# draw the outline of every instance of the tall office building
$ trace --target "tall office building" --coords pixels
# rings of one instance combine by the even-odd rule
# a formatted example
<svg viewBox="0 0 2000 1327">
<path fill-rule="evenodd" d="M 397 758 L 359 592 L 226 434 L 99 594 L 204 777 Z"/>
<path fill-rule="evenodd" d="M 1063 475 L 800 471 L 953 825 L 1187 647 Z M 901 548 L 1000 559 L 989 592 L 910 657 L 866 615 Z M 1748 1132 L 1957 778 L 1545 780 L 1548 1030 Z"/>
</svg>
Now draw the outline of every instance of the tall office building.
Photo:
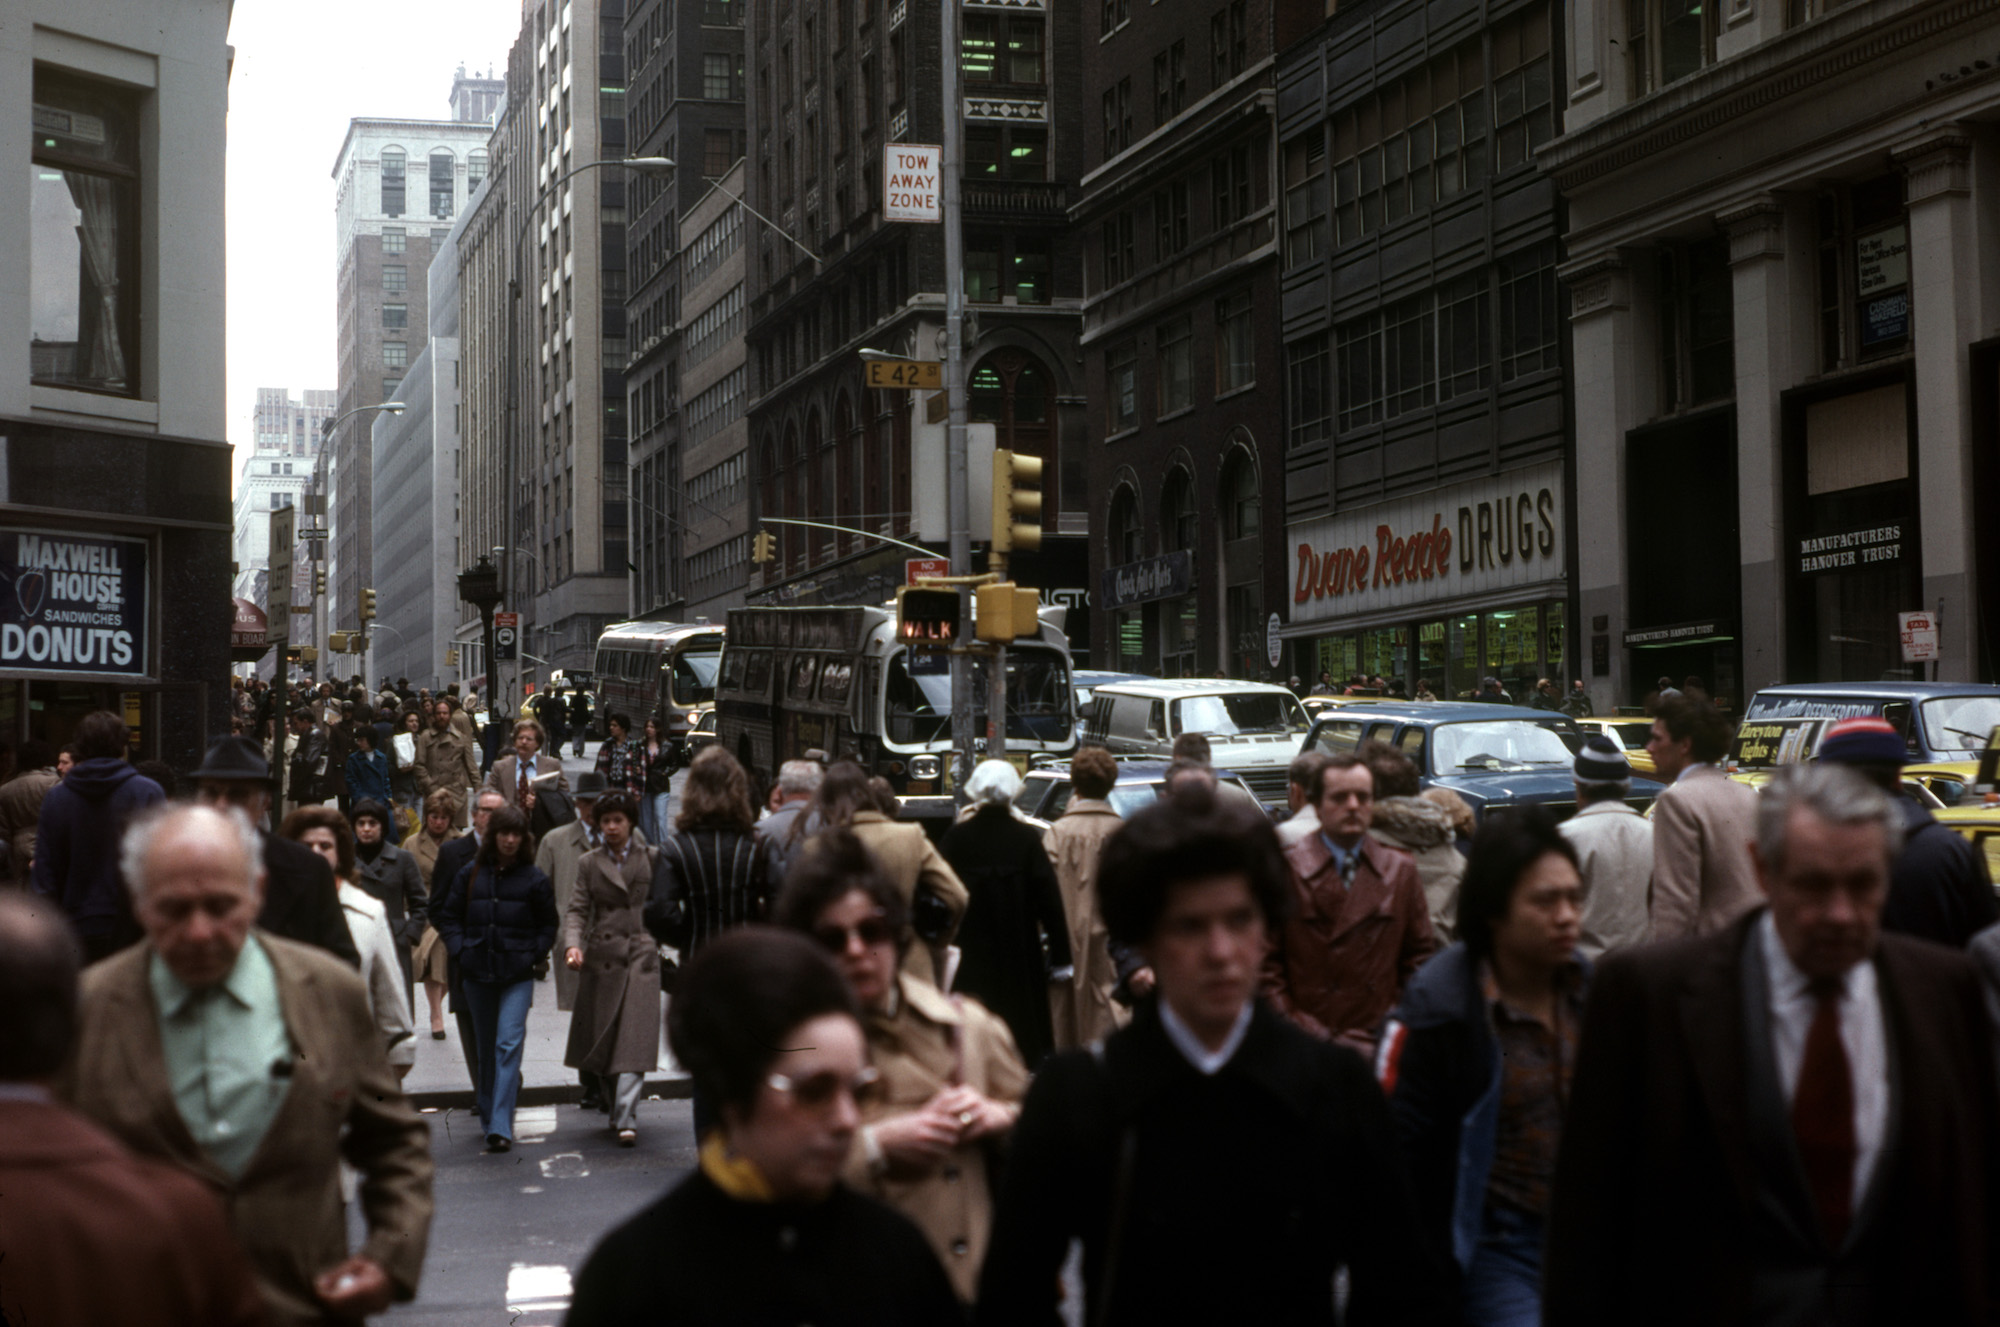
<svg viewBox="0 0 2000 1327">
<path fill-rule="evenodd" d="M 705 308 L 708 300 L 687 290 L 694 280 L 708 281 L 741 245 L 740 210 L 731 212 L 724 231 L 707 231 L 734 202 L 713 189 L 744 155 L 744 0 L 635 0 L 625 25 L 628 139 L 634 156 L 666 156 L 682 164 L 671 179 L 635 179 L 631 187 L 627 270 L 630 361 L 626 376 L 631 436 L 631 610 L 637 616 L 688 617 L 693 603 L 723 588 L 712 565 L 723 559 L 714 550 L 742 532 L 740 510 L 733 529 L 681 495 L 689 488 L 711 489 L 725 478 L 717 440 L 693 458 L 681 401 L 709 388 L 720 360 L 693 369 L 704 381 L 684 391 L 680 319 L 686 294 Z M 743 414 L 740 389 L 727 405 L 703 418 L 710 439 Z M 685 248 L 706 234 L 708 245 L 700 273 L 689 270 L 696 260 Z M 734 499 L 739 505 L 744 490 L 739 447 Z M 732 367 L 740 367 L 741 338 L 728 343 Z M 740 591 L 746 558 L 735 558 L 735 583 Z M 697 559 L 703 569 L 701 587 L 689 583 Z M 722 186 L 740 197 L 741 175 Z M 699 209 L 704 220 L 692 235 L 689 224 Z M 706 510 L 728 506 L 726 493 Z M 705 409 L 721 402 L 719 393 L 704 402 Z"/>
<path fill-rule="evenodd" d="M 332 415 L 337 394 L 330 390 L 307 390 L 296 400 L 283 388 L 258 388 L 253 419 L 253 445 L 242 458 L 235 487 L 233 528 L 234 532 L 235 596 L 261 603 L 262 574 L 268 566 L 269 513 L 281 505 L 302 509 L 320 447 L 322 426 Z"/>
<path fill-rule="evenodd" d="M 430 333 L 425 274 L 440 243 L 487 172 L 492 124 L 485 117 L 442 121 L 354 118 L 335 162 L 339 415 L 390 399 Z M 373 584 L 374 548 L 371 418 L 367 413 L 341 419 L 322 467 L 329 514 L 327 629 L 358 627 L 358 591 Z M 455 115 L 491 115 L 505 88 L 501 80 L 469 78 L 461 67 L 449 100 Z"/>
<path fill-rule="evenodd" d="M 628 511 L 625 363 L 626 171 L 591 164 L 625 157 L 624 0 L 529 0 L 508 64 L 506 104 L 491 139 L 495 177 L 460 238 L 461 368 L 466 383 L 461 566 L 497 549 L 510 597 L 503 607 L 522 612 L 523 676 L 550 668 L 589 669 L 602 627 L 627 615 Z M 519 272 L 518 305 L 508 283 Z M 513 490 L 505 491 L 511 447 Z M 461 619 L 461 636 L 471 635 L 471 619 Z"/>
</svg>

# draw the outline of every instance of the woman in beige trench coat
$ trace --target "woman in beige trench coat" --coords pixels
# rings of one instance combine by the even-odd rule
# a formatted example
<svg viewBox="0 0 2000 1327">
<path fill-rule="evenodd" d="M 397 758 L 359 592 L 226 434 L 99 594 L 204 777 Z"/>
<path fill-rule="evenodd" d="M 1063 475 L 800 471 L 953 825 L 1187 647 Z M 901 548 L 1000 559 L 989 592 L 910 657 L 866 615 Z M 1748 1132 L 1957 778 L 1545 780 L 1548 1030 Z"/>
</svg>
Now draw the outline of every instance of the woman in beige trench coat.
<svg viewBox="0 0 2000 1327">
<path fill-rule="evenodd" d="M 646 1072 L 656 1068 L 661 1021 L 658 947 L 642 922 L 653 873 L 652 849 L 632 843 L 637 810 L 629 796 L 612 792 L 596 802 L 596 821 L 604 845 L 583 855 L 562 926 L 566 965 L 579 975 L 564 1064 L 599 1078 L 599 1097 L 610 1104 L 610 1124 L 622 1146 L 635 1146 L 638 1103 Z"/>
</svg>

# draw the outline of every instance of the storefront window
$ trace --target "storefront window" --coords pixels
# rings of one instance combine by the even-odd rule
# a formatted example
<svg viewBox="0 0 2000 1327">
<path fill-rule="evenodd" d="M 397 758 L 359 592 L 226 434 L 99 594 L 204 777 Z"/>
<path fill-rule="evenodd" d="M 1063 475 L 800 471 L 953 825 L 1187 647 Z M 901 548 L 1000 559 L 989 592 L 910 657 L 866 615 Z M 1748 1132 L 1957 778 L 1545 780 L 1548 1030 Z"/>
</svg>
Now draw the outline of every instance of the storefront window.
<svg viewBox="0 0 2000 1327">
<path fill-rule="evenodd" d="M 1362 633 L 1360 640 L 1360 670 L 1372 679 L 1378 676 L 1390 682 L 1404 680 L 1408 658 L 1408 633 L 1406 628 L 1399 626 Z"/>
<path fill-rule="evenodd" d="M 1490 613 L 1485 618 L 1485 655 L 1488 673 L 1500 678 L 1503 687 L 1517 703 L 1525 704 L 1533 694 L 1535 682 L 1540 674 L 1541 649 L 1539 609 L 1532 607 Z"/>
<path fill-rule="evenodd" d="M 1417 659 L 1411 684 L 1413 696 L 1417 690 L 1417 681 L 1427 681 L 1433 693 L 1444 699 L 1448 698 L 1449 657 L 1446 647 L 1446 625 L 1442 620 L 1421 624 L 1417 630 Z"/>
<path fill-rule="evenodd" d="M 1162 638 L 1162 673 L 1167 676 L 1196 676 L 1197 622 L 1197 595 L 1190 594 L 1160 604 L 1160 619 Z"/>
<path fill-rule="evenodd" d="M 1467 699 L 1477 690 L 1481 676 L 1478 639 L 1479 619 L 1475 614 L 1451 619 L 1446 623 L 1449 654 L 1448 690 L 1439 693 L 1441 699 L 1452 700 Z"/>
<path fill-rule="evenodd" d="M 1116 634 L 1119 670 L 1135 672 L 1142 670 L 1144 647 L 1143 609 L 1134 608 L 1122 611 L 1116 615 Z"/>
</svg>

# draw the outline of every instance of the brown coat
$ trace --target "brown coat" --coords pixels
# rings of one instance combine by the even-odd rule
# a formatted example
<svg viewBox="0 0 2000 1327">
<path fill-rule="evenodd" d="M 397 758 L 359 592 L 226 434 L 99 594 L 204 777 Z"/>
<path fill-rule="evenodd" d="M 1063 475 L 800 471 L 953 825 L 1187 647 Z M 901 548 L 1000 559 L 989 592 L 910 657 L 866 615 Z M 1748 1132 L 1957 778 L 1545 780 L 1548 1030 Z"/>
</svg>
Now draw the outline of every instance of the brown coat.
<svg viewBox="0 0 2000 1327">
<path fill-rule="evenodd" d="M 360 1171 L 360 1200 L 370 1231 L 361 1253 L 384 1268 L 399 1300 L 415 1296 L 433 1211 L 428 1125 L 410 1106 L 385 1058 L 359 974 L 330 954 L 258 931 L 276 974 L 286 1026 L 297 1050 L 290 1089 L 243 1175 L 234 1180 L 198 1146 L 179 1113 L 164 1056 L 158 1014 L 147 977 L 151 944 L 137 944 L 85 971 L 77 1048 L 58 1093 L 141 1156 L 168 1162 L 204 1181 L 221 1196 L 277 1325 L 327 1324 L 311 1282 L 349 1255 L 339 1162 L 344 1158 Z"/>
<path fill-rule="evenodd" d="M 855 813 L 850 829 L 876 857 L 888 879 L 897 886 L 907 904 L 926 888 L 948 906 L 953 917 L 947 934 L 935 943 L 947 945 L 955 934 L 970 897 L 967 889 L 921 826 L 893 821 L 878 812 L 867 810 Z M 902 970 L 924 980 L 936 982 L 938 957 L 929 943 L 912 943 L 906 954 Z"/>
<path fill-rule="evenodd" d="M 417 947 L 413 967 L 414 980 L 446 984 L 448 980 L 447 957 L 444 946 L 434 927 L 427 925 Z M 405 839 L 403 845 L 415 861 L 426 890 L 426 897 L 434 901 L 437 897 L 432 880 L 440 846 L 457 836 L 456 830 L 441 841 L 432 839 L 427 830 L 420 827 L 417 833 Z"/>
<path fill-rule="evenodd" d="M 1698 765 L 1659 796 L 1653 810 L 1655 864 L 1652 887 L 1650 941 L 1716 933 L 1762 903 L 1763 896 L 1748 849 L 1756 834 L 1757 792 L 1727 777 L 1718 767 Z"/>
<path fill-rule="evenodd" d="M 478 760 L 474 743 L 450 725 L 442 731 L 430 727 L 418 735 L 413 773 L 419 794 L 425 796 L 436 790 L 449 791 L 462 798 L 467 797 L 467 791 L 479 783 Z M 469 805 L 461 813 L 461 824 L 469 811 Z"/>
<path fill-rule="evenodd" d="M 643 915 L 653 876 L 654 854 L 643 846 L 631 846 L 620 869 L 603 848 L 590 851 L 581 860 L 562 926 L 562 949 L 578 948 L 584 951 L 565 1054 L 565 1065 L 601 1075 L 648 1072 L 656 1068 L 661 1025 L 658 945 L 644 926 Z"/>
<path fill-rule="evenodd" d="M 929 982 L 904 974 L 898 978 L 899 1006 L 893 1017 L 869 1015 L 866 1028 L 872 1062 L 880 1076 L 879 1089 L 863 1112 L 864 1126 L 914 1111 L 947 1086 L 964 1084 L 1001 1103 L 1020 1103 L 1030 1080 L 1005 1023 L 972 999 L 948 997 Z M 866 1148 L 858 1140 L 851 1152 L 845 1178 L 850 1186 L 897 1209 L 917 1225 L 941 1260 L 961 1300 L 972 1301 L 991 1228 L 994 1191 L 984 1143 L 962 1144 L 934 1169 L 907 1172 L 869 1164 Z"/>
<path fill-rule="evenodd" d="M 500 792 L 514 803 L 518 789 L 516 785 L 518 758 L 511 753 L 495 760 L 482 786 L 482 790 L 489 789 Z M 539 753 L 535 758 L 534 770 L 530 776 L 531 780 L 553 773 L 556 777 L 553 785 L 567 792 L 568 786 L 560 757 Z"/>
<path fill-rule="evenodd" d="M 1286 849 L 1295 895 L 1295 915 L 1283 926 L 1265 966 L 1265 993 L 1277 1008 L 1306 1030 L 1371 1052 L 1378 1027 L 1398 1000 L 1405 982 L 1438 946 L 1416 867 L 1409 855 L 1364 835 L 1359 845 L 1362 856 L 1351 890 L 1345 889 L 1322 836 L 1314 835 Z"/>
<path fill-rule="evenodd" d="M 6 1271 L 0 1275 L 0 1322 L 16 1324 L 114 1324 L 118 1327 L 250 1327 L 267 1322 L 265 1302 L 215 1196 L 199 1181 L 171 1166 L 134 1157 L 96 1125 L 59 1105 L 0 1100 L 0 1251 Z"/>
<path fill-rule="evenodd" d="M 1103 1040 L 1129 1019 L 1129 1012 L 1112 997 L 1118 980 L 1095 890 L 1097 867 L 1105 842 L 1122 826 L 1122 820 L 1107 800 L 1074 798 L 1043 839 L 1060 886 L 1068 921 L 1075 976 L 1069 984 L 1052 987 L 1050 996 L 1056 1047 L 1060 1050 L 1081 1048 Z"/>
<path fill-rule="evenodd" d="M 41 804 L 47 793 L 61 780 L 52 767 L 23 772 L 0 786 L 0 840 L 9 843 L 11 850 L 10 866 L 14 882 L 23 886 L 27 883 L 36 841 Z"/>
</svg>

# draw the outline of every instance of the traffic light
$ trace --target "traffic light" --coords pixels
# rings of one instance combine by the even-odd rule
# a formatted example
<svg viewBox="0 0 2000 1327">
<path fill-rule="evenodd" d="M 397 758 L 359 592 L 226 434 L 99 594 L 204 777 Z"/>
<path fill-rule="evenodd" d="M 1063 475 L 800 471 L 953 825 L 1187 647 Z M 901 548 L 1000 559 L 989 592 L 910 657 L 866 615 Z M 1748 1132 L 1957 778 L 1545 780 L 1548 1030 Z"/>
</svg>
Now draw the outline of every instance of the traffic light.
<svg viewBox="0 0 2000 1327">
<path fill-rule="evenodd" d="M 348 653 L 350 636 L 356 634 L 344 631 L 331 631 L 328 635 L 328 650 L 333 653 Z"/>
<path fill-rule="evenodd" d="M 897 638 L 900 643 L 946 646 L 955 641 L 958 632 L 959 596 L 956 590 L 929 587 L 901 586 L 896 590 Z"/>
<path fill-rule="evenodd" d="M 325 568 L 314 568 L 313 592 L 316 597 L 324 595 L 326 591 L 327 575 Z"/>
<path fill-rule="evenodd" d="M 1004 644 L 1023 637 L 1039 636 L 1039 594 L 1037 590 L 1008 583 L 981 585 L 976 593 L 975 637 L 982 641 Z"/>
<path fill-rule="evenodd" d="M 459 650 L 455 647 L 449 647 L 445 652 L 445 666 L 456 668 L 459 664 Z"/>
<path fill-rule="evenodd" d="M 766 564 L 775 560 L 775 537 L 767 531 L 761 530 L 754 536 L 753 542 L 752 561 L 757 564 Z"/>
<path fill-rule="evenodd" d="M 1043 462 L 1040 458 L 996 448 L 993 458 L 991 550 L 1003 554 L 1016 550 L 1032 551 L 1040 548 L 1042 496 L 1040 490 Z"/>
<path fill-rule="evenodd" d="M 364 622 L 373 620 L 377 617 L 376 606 L 376 591 L 371 588 L 362 588 L 359 593 L 359 619 Z"/>
</svg>

